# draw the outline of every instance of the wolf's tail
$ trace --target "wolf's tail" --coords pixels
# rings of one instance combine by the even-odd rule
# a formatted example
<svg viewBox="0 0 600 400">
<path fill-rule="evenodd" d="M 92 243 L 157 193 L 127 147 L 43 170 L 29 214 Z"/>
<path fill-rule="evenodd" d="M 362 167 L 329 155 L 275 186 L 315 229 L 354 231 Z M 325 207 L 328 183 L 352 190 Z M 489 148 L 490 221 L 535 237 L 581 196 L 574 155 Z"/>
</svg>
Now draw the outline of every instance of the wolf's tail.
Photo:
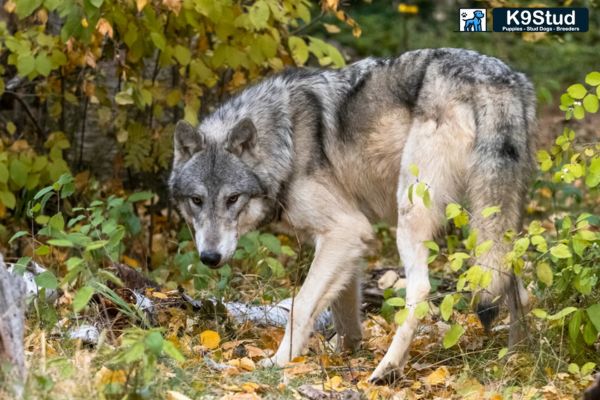
<svg viewBox="0 0 600 400">
<path fill-rule="evenodd" d="M 533 156 L 535 124 L 535 96 L 532 85 L 522 74 L 514 74 L 509 87 L 488 87 L 478 94 L 480 98 L 474 103 L 480 105 L 476 113 L 476 141 L 470 162 L 467 188 L 472 212 L 471 225 L 477 232 L 479 244 L 490 239 L 493 243 L 492 247 L 477 259 L 477 264 L 492 273 L 492 282 L 480 292 L 477 310 L 478 316 L 487 329 L 498 313 L 500 301 L 506 298 L 512 317 L 516 309 L 520 310 L 522 302 L 526 301 L 526 294 L 504 259 L 511 246 L 504 238 L 504 233 L 509 230 L 519 231 L 520 227 L 523 202 L 534 164 Z M 486 208 L 498 205 L 501 211 L 485 218 L 482 213 Z"/>
</svg>

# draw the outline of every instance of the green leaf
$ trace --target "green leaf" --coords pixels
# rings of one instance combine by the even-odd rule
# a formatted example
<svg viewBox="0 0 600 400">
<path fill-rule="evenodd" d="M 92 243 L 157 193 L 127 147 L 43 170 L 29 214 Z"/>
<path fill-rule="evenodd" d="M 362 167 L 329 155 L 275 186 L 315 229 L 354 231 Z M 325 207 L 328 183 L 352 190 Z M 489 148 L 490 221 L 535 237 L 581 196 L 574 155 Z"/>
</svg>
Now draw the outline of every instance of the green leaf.
<svg viewBox="0 0 600 400">
<path fill-rule="evenodd" d="M 279 260 L 276 259 L 272 257 L 266 257 L 265 261 L 271 270 L 273 274 L 276 278 L 280 278 L 284 276 L 285 276 L 285 269 Z"/>
<path fill-rule="evenodd" d="M 48 240 L 47 243 L 53 246 L 58 247 L 74 247 L 74 245 L 71 241 L 64 239 L 50 239 L 52 240 Z"/>
<path fill-rule="evenodd" d="M 580 370 L 578 365 L 574 363 L 570 363 L 567 368 L 568 372 L 574 375 L 578 375 L 580 371 Z"/>
<path fill-rule="evenodd" d="M 151 199 L 154 195 L 154 193 L 147 191 L 143 191 L 141 192 L 137 192 L 130 195 L 127 199 L 128 202 L 133 203 L 140 201 L 145 201 Z"/>
<path fill-rule="evenodd" d="M 409 168 L 410 172 L 413 176 L 418 177 L 419 173 L 419 168 L 414 164 L 410 164 Z"/>
<path fill-rule="evenodd" d="M 20 54 L 17 60 L 17 69 L 20 76 L 27 77 L 30 73 L 34 71 L 35 67 L 35 59 L 31 53 Z"/>
<path fill-rule="evenodd" d="M 403 298 L 399 297 L 394 297 L 387 299 L 386 302 L 389 305 L 393 307 L 404 307 L 405 305 L 405 301 Z"/>
<path fill-rule="evenodd" d="M 582 376 L 586 376 L 590 374 L 595 369 L 596 365 L 595 363 L 591 362 L 586 362 L 580 369 L 580 371 Z"/>
<path fill-rule="evenodd" d="M 561 319 L 574 312 L 577 311 L 577 307 L 566 307 L 554 315 L 551 315 L 546 318 L 549 320 L 557 320 Z"/>
<path fill-rule="evenodd" d="M 580 120 L 584 118 L 585 116 L 585 109 L 580 105 L 575 105 L 573 109 L 573 117 L 574 115 L 575 119 Z"/>
<path fill-rule="evenodd" d="M 500 213 L 501 209 L 499 206 L 492 206 L 484 209 L 481 213 L 484 218 L 488 218 L 488 217 L 497 213 Z"/>
<path fill-rule="evenodd" d="M 581 99 L 586 95 L 587 91 L 583 85 L 581 84 L 576 84 L 569 86 L 567 89 L 567 93 L 574 99 Z"/>
<path fill-rule="evenodd" d="M 15 196 L 12 192 L 5 190 L 4 191 L 0 191 L 0 202 L 6 207 L 13 210 L 16 204 L 16 198 Z"/>
<path fill-rule="evenodd" d="M 87 246 L 86 245 L 85 251 L 90 251 L 99 249 L 104 247 L 110 242 L 107 240 L 99 240 L 93 242 Z"/>
<path fill-rule="evenodd" d="M 58 213 L 52 216 L 48 222 L 48 225 L 54 229 L 61 231 L 64 229 L 65 221 L 64 223 L 64 218 L 61 212 L 58 212 Z"/>
<path fill-rule="evenodd" d="M 548 314 L 546 311 L 538 308 L 531 310 L 531 313 L 538 318 L 543 319 L 547 318 Z"/>
<path fill-rule="evenodd" d="M 588 94 L 583 100 L 583 106 L 586 112 L 595 113 L 599 110 L 599 101 L 598 97 L 594 94 Z"/>
<path fill-rule="evenodd" d="M 544 283 L 548 287 L 552 285 L 553 281 L 553 272 L 549 264 L 545 262 L 542 262 L 536 265 L 536 274 L 539 280 Z"/>
<path fill-rule="evenodd" d="M 122 91 L 116 94 L 115 97 L 115 102 L 119 105 L 130 105 L 134 104 L 134 100 L 133 99 L 131 90 L 127 90 L 129 91 Z"/>
<path fill-rule="evenodd" d="M 508 348 L 506 347 L 505 347 L 501 349 L 498 354 L 498 358 L 499 360 L 505 357 L 508 352 Z"/>
<path fill-rule="evenodd" d="M 100 8 L 104 1 L 105 0 L 89 0 L 92 5 L 96 8 Z"/>
<path fill-rule="evenodd" d="M 28 232 L 26 231 L 18 231 L 9 239 L 8 243 L 10 244 L 15 240 L 28 234 Z"/>
<path fill-rule="evenodd" d="M 85 286 L 78 290 L 74 297 L 73 302 L 73 308 L 75 312 L 78 312 L 85 308 L 90 300 L 94 294 L 94 288 L 90 286 Z"/>
<path fill-rule="evenodd" d="M 268 250 L 274 254 L 278 255 L 281 254 L 281 245 L 279 240 L 275 235 L 267 233 L 266 233 L 259 235 L 259 240 L 261 244 L 265 246 Z"/>
<path fill-rule="evenodd" d="M 183 46 L 179 45 L 177 45 L 174 50 L 174 55 L 176 59 L 180 64 L 185 66 L 189 64 L 191 60 L 191 53 L 189 49 Z"/>
<path fill-rule="evenodd" d="M 600 72 L 594 71 L 586 75 L 585 80 L 586 83 L 592 86 L 596 86 L 600 85 Z"/>
<path fill-rule="evenodd" d="M 555 246 L 554 246 L 550 249 L 550 253 L 555 257 L 561 259 L 563 259 L 570 258 L 572 255 L 568 247 L 564 244 L 559 244 Z"/>
<path fill-rule="evenodd" d="M 126 363 L 131 363 L 140 360 L 144 357 L 145 349 L 144 343 L 140 342 L 137 342 L 124 354 L 123 359 Z"/>
<path fill-rule="evenodd" d="M 465 330 L 461 325 L 454 324 L 446 333 L 443 339 L 443 347 L 447 349 L 457 344 L 461 336 L 464 334 Z"/>
<path fill-rule="evenodd" d="M 491 248 L 493 245 L 493 241 L 491 240 L 486 240 L 478 245 L 475 250 L 475 255 L 478 257 L 482 255 L 487 253 Z"/>
<path fill-rule="evenodd" d="M 15 10 L 17 15 L 22 19 L 28 16 L 34 12 L 38 8 L 42 5 L 42 0 L 19 0 L 15 2 L 16 4 L 16 8 Z"/>
<path fill-rule="evenodd" d="M 600 331 L 600 304 L 594 304 L 586 309 L 586 312 L 591 323 L 593 324 L 597 331 Z"/>
<path fill-rule="evenodd" d="M 0 183 L 7 183 L 9 178 L 9 172 L 7 167 L 6 164 L 2 163 L 0 163 Z"/>
<path fill-rule="evenodd" d="M 416 318 L 421 319 L 429 312 L 429 305 L 427 301 L 423 301 L 423 302 L 418 303 L 416 307 L 415 306 L 414 314 Z"/>
<path fill-rule="evenodd" d="M 43 76 L 48 76 L 52 69 L 52 63 L 49 57 L 44 53 L 40 53 L 35 59 L 35 68 L 38 73 Z"/>
<path fill-rule="evenodd" d="M 147 349 L 155 355 L 159 356 L 162 351 L 164 339 L 160 333 L 155 331 L 150 333 L 145 339 L 145 345 Z"/>
<path fill-rule="evenodd" d="M 451 219 L 456 217 L 461 214 L 462 210 L 461 206 L 455 203 L 449 203 L 446 207 L 446 217 L 447 219 Z"/>
<path fill-rule="evenodd" d="M 58 286 L 58 282 L 55 276 L 52 272 L 48 271 L 45 271 L 34 277 L 34 279 L 38 287 L 49 289 L 56 289 Z"/>
<path fill-rule="evenodd" d="M 249 13 L 249 17 L 250 21 L 254 27 L 258 29 L 262 29 L 267 27 L 270 14 L 269 7 L 266 2 L 262 0 L 257 0 L 250 8 Z"/>
<path fill-rule="evenodd" d="M 454 300 L 453 295 L 449 294 L 444 297 L 444 298 L 440 306 L 440 312 L 442 317 L 446 322 L 449 319 L 452 313 L 454 304 Z"/>
<path fill-rule="evenodd" d="M 409 314 L 409 310 L 408 308 L 404 308 L 395 313 L 394 320 L 397 325 L 400 326 L 402 325 L 408 316 Z"/>
<path fill-rule="evenodd" d="M 592 345 L 596 342 L 598 331 L 590 321 L 588 321 L 585 325 L 583 331 L 583 337 L 586 344 L 591 346 Z"/>
<path fill-rule="evenodd" d="M 17 159 L 13 159 L 10 165 L 10 170 L 11 180 L 20 188 L 26 184 L 28 175 L 28 167 L 24 163 Z"/>
<path fill-rule="evenodd" d="M 582 321 L 583 311 L 578 309 L 573 315 L 570 320 L 568 325 L 569 337 L 572 343 L 577 343 L 577 339 L 580 333 L 580 329 Z"/>
<path fill-rule="evenodd" d="M 170 357 L 175 360 L 179 362 L 181 362 L 186 361 L 184 357 L 174 344 L 168 340 L 165 340 L 163 344 L 163 352 Z"/>
<path fill-rule="evenodd" d="M 155 46 L 159 49 L 159 50 L 164 51 L 166 46 L 166 41 L 165 36 L 158 32 L 151 32 L 150 34 L 150 38 Z"/>
<path fill-rule="evenodd" d="M 294 60 L 297 65 L 303 65 L 308 59 L 309 54 L 308 47 L 305 41 L 301 38 L 297 36 L 291 36 L 288 40 L 288 45 L 290 49 L 291 54 Z"/>
</svg>

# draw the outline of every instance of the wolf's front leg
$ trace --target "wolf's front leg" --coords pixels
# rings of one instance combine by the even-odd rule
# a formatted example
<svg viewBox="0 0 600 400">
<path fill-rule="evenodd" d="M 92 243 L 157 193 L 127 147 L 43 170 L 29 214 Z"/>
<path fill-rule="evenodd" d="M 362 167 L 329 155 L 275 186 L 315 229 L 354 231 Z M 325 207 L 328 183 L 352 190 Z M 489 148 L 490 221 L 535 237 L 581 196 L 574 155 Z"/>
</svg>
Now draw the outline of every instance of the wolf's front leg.
<svg viewBox="0 0 600 400">
<path fill-rule="evenodd" d="M 372 229 L 364 217 L 345 224 L 340 224 L 333 229 L 317 237 L 315 256 L 306 279 L 294 300 L 293 306 L 283 339 L 276 353 L 273 357 L 262 362 L 264 366 L 274 365 L 283 366 L 291 360 L 301 354 L 312 332 L 316 316 L 335 299 L 347 286 L 352 284 L 359 272 L 358 261 L 366 249 L 366 244 L 372 237 Z"/>
</svg>

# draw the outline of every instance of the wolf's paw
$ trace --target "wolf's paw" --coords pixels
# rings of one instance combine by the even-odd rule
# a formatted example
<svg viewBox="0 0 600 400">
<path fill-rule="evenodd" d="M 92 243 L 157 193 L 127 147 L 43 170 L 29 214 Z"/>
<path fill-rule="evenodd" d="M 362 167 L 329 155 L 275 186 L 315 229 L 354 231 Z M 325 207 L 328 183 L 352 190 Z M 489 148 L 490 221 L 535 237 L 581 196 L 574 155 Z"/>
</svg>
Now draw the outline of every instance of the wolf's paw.
<svg viewBox="0 0 600 400">
<path fill-rule="evenodd" d="M 270 368 L 277 367 L 276 361 L 274 356 L 272 357 L 266 357 L 262 359 L 258 362 L 259 367 L 264 368 Z"/>
<path fill-rule="evenodd" d="M 338 339 L 336 347 L 336 351 L 340 353 L 353 353 L 361 348 L 362 340 L 362 336 L 355 337 L 343 336 L 338 336 Z"/>
<path fill-rule="evenodd" d="M 389 363 L 382 360 L 370 377 L 368 382 L 372 384 L 383 385 L 389 385 L 399 381 L 403 376 L 403 367 Z"/>
</svg>

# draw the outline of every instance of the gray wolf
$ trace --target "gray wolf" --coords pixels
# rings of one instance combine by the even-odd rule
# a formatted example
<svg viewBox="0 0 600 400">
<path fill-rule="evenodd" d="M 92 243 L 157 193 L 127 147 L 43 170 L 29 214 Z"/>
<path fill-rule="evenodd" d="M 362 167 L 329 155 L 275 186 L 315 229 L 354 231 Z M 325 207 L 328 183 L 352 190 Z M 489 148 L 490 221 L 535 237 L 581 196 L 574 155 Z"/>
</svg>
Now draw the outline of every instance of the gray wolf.
<svg viewBox="0 0 600 400">
<path fill-rule="evenodd" d="M 482 31 L 482 27 L 481 20 L 484 16 L 484 15 L 483 11 L 477 10 L 473 13 L 473 18 L 464 20 L 465 21 L 465 25 L 464 30 L 467 31 Z M 467 14 L 463 14 L 464 17 Z"/>
<path fill-rule="evenodd" d="M 496 59 L 463 49 L 426 49 L 407 52 L 396 58 L 384 59 L 368 58 L 339 70 L 291 69 L 268 78 L 242 91 L 204 119 L 197 128 L 181 120 L 175 127 L 173 168 L 169 182 L 171 193 L 187 223 L 195 230 L 195 241 L 203 263 L 216 268 L 227 262 L 235 252 L 237 239 L 247 231 L 278 220 L 313 239 L 316 251 L 308 275 L 294 302 L 293 317 L 276 354 L 263 363 L 282 366 L 301 353 L 310 336 L 316 315 L 330 305 L 341 349 L 354 349 L 361 341 L 360 308 L 360 263 L 375 238 L 371 223 L 382 221 L 397 225 L 397 245 L 408 282 L 406 301 L 410 314 L 399 328 L 388 351 L 370 378 L 374 381 L 397 377 L 406 362 L 410 343 L 418 324 L 414 306 L 427 299 L 430 289 L 425 241 L 432 239 L 445 224 L 444 211 L 446 203 L 466 200 L 470 205 L 472 228 L 478 230 L 478 241 L 494 240 L 492 248 L 476 262 L 493 273 L 493 282 L 480 293 L 477 311 L 484 325 L 490 326 L 502 300 L 508 304 L 512 320 L 511 335 L 513 342 L 519 337 L 519 302 L 525 298 L 519 282 L 503 264 L 503 256 L 510 246 L 502 238 L 506 230 L 519 230 L 522 204 L 534 163 L 532 154 L 535 117 L 535 94 L 527 78 Z M 409 172 L 412 163 L 420 169 L 418 180 L 427 183 L 432 201 L 428 208 L 419 197 L 410 202 L 406 190 L 418 179 Z M 484 219 L 480 211 L 489 206 L 500 206 L 501 213 Z"/>
</svg>

